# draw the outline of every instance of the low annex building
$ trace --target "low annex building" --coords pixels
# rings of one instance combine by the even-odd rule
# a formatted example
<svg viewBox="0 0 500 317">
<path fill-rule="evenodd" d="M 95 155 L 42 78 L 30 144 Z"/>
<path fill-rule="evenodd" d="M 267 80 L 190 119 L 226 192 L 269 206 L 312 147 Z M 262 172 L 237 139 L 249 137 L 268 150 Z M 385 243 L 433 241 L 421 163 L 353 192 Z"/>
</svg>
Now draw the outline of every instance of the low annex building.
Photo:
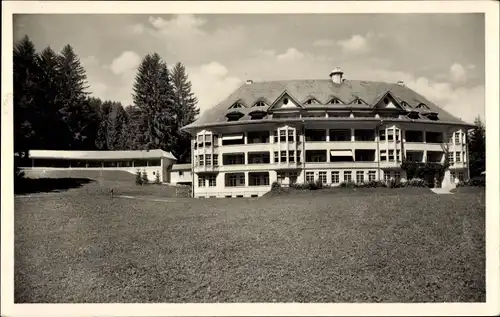
<svg viewBox="0 0 500 317">
<path fill-rule="evenodd" d="M 155 181 L 158 173 L 161 182 L 170 183 L 170 172 L 177 159 L 169 152 L 164 151 L 160 149 L 153 150 L 131 151 L 77 151 L 55 150 L 30 150 L 28 155 L 32 166 L 24 168 L 25 173 L 29 176 L 50 176 L 51 171 L 66 170 L 68 175 L 71 176 L 71 171 L 123 171 L 134 174 L 138 171 L 146 172 L 147 176 L 150 181 Z"/>
<path fill-rule="evenodd" d="M 345 181 L 363 182 L 374 180 L 403 179 L 406 175 L 400 164 L 405 158 L 411 161 L 444 163 L 446 153 L 451 163 L 447 177 L 463 180 L 468 178 L 467 130 L 472 126 L 455 117 L 400 82 L 392 83 L 345 79 L 342 70 L 335 68 L 328 79 L 271 81 L 256 82 L 248 81 L 213 108 L 204 112 L 198 120 L 182 129 L 192 134 L 192 147 L 193 195 L 197 197 L 244 197 L 259 196 L 269 191 L 272 183 L 276 181 L 284 185 L 319 180 L 326 184 L 337 185 Z"/>
</svg>

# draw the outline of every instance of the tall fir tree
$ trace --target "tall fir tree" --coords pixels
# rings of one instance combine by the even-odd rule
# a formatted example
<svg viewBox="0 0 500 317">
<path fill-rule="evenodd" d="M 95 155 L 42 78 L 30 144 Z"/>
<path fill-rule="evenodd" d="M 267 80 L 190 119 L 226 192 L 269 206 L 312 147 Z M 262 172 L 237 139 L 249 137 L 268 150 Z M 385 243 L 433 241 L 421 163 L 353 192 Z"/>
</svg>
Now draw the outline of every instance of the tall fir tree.
<svg viewBox="0 0 500 317">
<path fill-rule="evenodd" d="M 469 165 L 470 177 L 480 176 L 481 172 L 485 171 L 486 165 L 486 152 L 485 127 L 480 118 L 478 116 L 474 122 L 474 129 L 470 131 L 469 136 L 468 142 L 469 160 Z"/>
<path fill-rule="evenodd" d="M 133 88 L 133 99 L 138 111 L 138 116 L 136 124 L 141 126 L 143 142 L 140 148 L 147 149 L 159 148 L 170 152 L 175 143 L 174 136 L 172 132 L 175 128 L 173 123 L 176 119 L 172 117 L 174 111 L 173 102 L 173 92 L 168 69 L 166 64 L 157 53 L 146 55 L 139 66 L 135 81 Z"/>
<path fill-rule="evenodd" d="M 27 158 L 29 150 L 38 146 L 36 127 L 40 126 L 39 108 L 37 102 L 37 94 L 40 72 L 37 60 L 37 55 L 35 47 L 27 35 L 14 47 L 13 56 L 13 84 L 14 94 L 13 98 L 14 104 L 14 152 L 18 155 L 15 161 L 16 165 L 21 163 L 19 159 Z"/>
<path fill-rule="evenodd" d="M 58 63 L 58 56 L 50 47 L 46 47 L 38 56 L 38 62 L 41 74 L 39 80 L 37 96 L 37 100 L 43 108 L 42 114 L 42 119 L 44 123 L 41 130 L 41 148 L 48 149 L 57 149 L 64 148 L 66 140 L 61 137 L 61 131 L 65 131 L 65 126 L 63 120 L 62 122 L 60 95 L 62 88 L 62 78 Z"/>
<path fill-rule="evenodd" d="M 172 150 L 173 154 L 177 158 L 179 163 L 187 163 L 191 161 L 191 138 L 187 132 L 180 131 L 182 127 L 195 121 L 200 112 L 197 106 L 198 101 L 191 90 L 191 83 L 188 78 L 185 68 L 179 61 L 171 71 L 171 75 L 174 92 L 174 102 L 175 126 L 176 142 Z"/>
<path fill-rule="evenodd" d="M 140 150 L 144 148 L 143 144 L 146 144 L 146 130 L 147 122 L 141 111 L 137 106 L 130 105 L 124 109 L 126 110 L 128 121 L 127 120 L 126 138 L 126 149 L 131 150 Z"/>
<path fill-rule="evenodd" d="M 62 87 L 60 97 L 60 101 L 62 105 L 60 110 L 63 121 L 66 125 L 67 130 L 65 131 L 66 143 L 69 148 L 74 150 L 81 149 L 83 144 L 86 143 L 87 135 L 91 128 L 87 119 L 95 115 L 86 98 L 88 94 L 86 90 L 88 87 L 86 80 L 86 75 L 85 70 L 81 64 L 79 59 L 74 50 L 70 45 L 66 45 L 63 49 L 58 59 L 59 68 L 61 73 Z"/>
<path fill-rule="evenodd" d="M 108 118 L 112 103 L 111 101 L 105 101 L 101 102 L 98 113 L 99 121 L 98 129 L 95 142 L 96 148 L 99 150 L 108 150 L 107 143 L 107 132 Z"/>
<path fill-rule="evenodd" d="M 107 148 L 110 150 L 122 150 L 126 149 L 126 140 L 125 138 L 127 126 L 127 115 L 121 103 L 117 102 L 113 102 L 109 111 L 107 118 L 107 130 L 106 134 L 107 140 Z"/>
</svg>

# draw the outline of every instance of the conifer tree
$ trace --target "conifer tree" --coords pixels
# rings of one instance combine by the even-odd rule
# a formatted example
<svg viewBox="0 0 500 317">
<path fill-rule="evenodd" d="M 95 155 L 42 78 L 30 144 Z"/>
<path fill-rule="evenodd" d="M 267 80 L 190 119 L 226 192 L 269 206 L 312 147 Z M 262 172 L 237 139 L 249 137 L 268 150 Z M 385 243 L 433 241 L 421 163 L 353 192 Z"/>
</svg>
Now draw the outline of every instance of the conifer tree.
<svg viewBox="0 0 500 317">
<path fill-rule="evenodd" d="M 134 104 L 137 108 L 138 112 L 137 124 L 141 126 L 143 142 L 140 146 L 144 149 L 160 148 L 167 151 L 171 151 L 174 143 L 172 136 L 172 132 L 174 128 L 173 122 L 176 119 L 172 117 L 173 111 L 173 91 L 167 66 L 157 53 L 146 55 L 139 67 L 133 88 L 133 96 Z"/>
<path fill-rule="evenodd" d="M 486 163 L 486 152 L 485 127 L 480 118 L 478 116 L 474 122 L 475 127 L 469 134 L 468 146 L 469 156 L 469 165 L 470 177 L 479 176 L 481 172 L 485 171 Z"/>
<path fill-rule="evenodd" d="M 191 91 L 191 83 L 188 79 L 184 66 L 179 61 L 173 68 L 171 72 L 172 83 L 174 91 L 174 105 L 175 127 L 176 141 L 172 151 L 179 163 L 185 163 L 190 162 L 191 151 L 190 150 L 191 144 L 190 140 L 191 138 L 187 132 L 180 131 L 182 127 L 193 122 L 199 114 L 199 109 L 197 105 L 198 100 Z"/>
<path fill-rule="evenodd" d="M 50 47 L 46 47 L 38 56 L 38 62 L 40 69 L 40 76 L 38 85 L 37 96 L 38 102 L 43 108 L 40 114 L 43 122 L 40 133 L 40 148 L 47 149 L 59 149 L 65 147 L 64 141 L 61 137 L 61 131 L 65 130 L 64 122 L 62 121 L 60 96 L 62 87 L 61 80 L 62 79 L 58 64 L 58 56 Z"/>
<path fill-rule="evenodd" d="M 60 110 L 63 122 L 66 124 L 66 143 L 69 148 L 74 149 L 79 149 L 85 141 L 90 128 L 87 118 L 95 116 L 86 98 L 88 94 L 85 90 L 89 87 L 87 84 L 85 70 L 81 64 L 78 57 L 70 45 L 66 45 L 63 49 L 58 59 L 59 68 L 61 73 L 61 81 L 62 87 L 60 97 L 60 101 L 62 105 Z"/>
<path fill-rule="evenodd" d="M 14 47 L 13 56 L 13 75 L 14 101 L 14 152 L 18 154 L 18 159 L 15 160 L 15 164 L 19 164 L 21 159 L 27 158 L 28 152 L 32 148 L 37 147 L 37 137 L 36 127 L 40 125 L 39 109 L 37 103 L 37 94 L 40 73 L 35 46 L 31 41 L 27 35 Z"/>
</svg>

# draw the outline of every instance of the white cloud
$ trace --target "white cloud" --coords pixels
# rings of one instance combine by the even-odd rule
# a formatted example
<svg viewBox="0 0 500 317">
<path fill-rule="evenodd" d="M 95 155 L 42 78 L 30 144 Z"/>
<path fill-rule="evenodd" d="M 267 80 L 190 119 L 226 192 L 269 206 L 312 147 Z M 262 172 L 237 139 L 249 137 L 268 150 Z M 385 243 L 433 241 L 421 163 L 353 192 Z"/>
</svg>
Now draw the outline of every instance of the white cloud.
<svg viewBox="0 0 500 317">
<path fill-rule="evenodd" d="M 189 71 L 189 77 L 192 83 L 192 88 L 195 95 L 199 101 L 200 112 L 203 112 L 224 99 L 242 84 L 242 80 L 234 76 L 230 76 L 227 68 L 223 65 L 215 61 L 197 67 L 191 68 L 187 67 Z"/>
<path fill-rule="evenodd" d="M 155 37 L 155 41 L 165 44 L 166 49 L 171 57 L 182 61 L 186 64 L 201 64 L 207 62 L 206 56 L 217 56 L 217 58 L 231 58 L 238 54 L 246 52 L 248 43 L 243 28 L 236 25 L 221 27 L 209 31 L 205 29 L 206 20 L 190 14 L 174 15 L 171 19 L 165 19 L 158 17 L 149 17 L 149 33 Z"/>
<path fill-rule="evenodd" d="M 284 53 L 276 56 L 279 61 L 294 61 L 302 59 L 304 56 L 304 54 L 299 51 L 295 48 L 290 48 Z"/>
<path fill-rule="evenodd" d="M 135 70 L 141 61 L 141 57 L 135 52 L 131 51 L 125 51 L 118 57 L 113 60 L 110 66 L 110 68 L 114 74 L 120 75 Z"/>
<path fill-rule="evenodd" d="M 361 35 L 353 35 L 350 39 L 342 40 L 338 41 L 338 45 L 340 45 L 340 46 L 345 53 L 357 53 L 366 52 L 369 48 L 367 39 L 368 38 Z"/>
<path fill-rule="evenodd" d="M 334 40 L 326 39 L 320 39 L 313 42 L 313 46 L 318 47 L 330 47 L 335 45 L 335 41 Z"/>
<path fill-rule="evenodd" d="M 88 85 L 90 86 L 89 89 L 91 92 L 93 96 L 100 98 L 104 98 L 104 94 L 105 94 L 108 88 L 104 83 L 100 82 L 93 82 L 95 83 Z"/>
<path fill-rule="evenodd" d="M 275 56 L 276 55 L 276 51 L 272 49 L 259 49 L 255 50 L 255 52 L 257 55 L 271 56 Z"/>
<path fill-rule="evenodd" d="M 130 31 L 134 34 L 143 34 L 145 31 L 145 26 L 142 24 L 137 23 L 139 24 L 135 24 L 131 26 L 130 27 Z"/>
<path fill-rule="evenodd" d="M 456 83 L 462 83 L 467 81 L 467 72 L 465 68 L 461 65 L 457 63 L 454 63 L 450 68 L 450 72 L 451 80 Z"/>
<path fill-rule="evenodd" d="M 191 14 L 182 14 L 176 16 L 170 20 L 166 20 L 162 18 L 149 17 L 149 22 L 157 29 L 161 30 L 162 33 L 170 35 L 176 35 L 180 33 L 188 33 L 192 32 L 199 33 L 204 33 L 198 28 L 205 24 L 206 20 L 196 17 Z"/>
</svg>

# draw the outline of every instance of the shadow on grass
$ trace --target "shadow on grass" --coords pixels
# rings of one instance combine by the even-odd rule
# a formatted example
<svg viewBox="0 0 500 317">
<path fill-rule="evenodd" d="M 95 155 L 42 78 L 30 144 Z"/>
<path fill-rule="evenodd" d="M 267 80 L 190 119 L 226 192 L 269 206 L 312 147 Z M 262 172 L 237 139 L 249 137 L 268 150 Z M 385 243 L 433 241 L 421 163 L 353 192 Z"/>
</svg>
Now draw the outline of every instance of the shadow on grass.
<svg viewBox="0 0 500 317">
<path fill-rule="evenodd" d="M 78 188 L 90 183 L 95 182 L 95 180 L 83 178 L 23 178 L 15 181 L 14 185 L 14 191 L 16 195 L 22 195 L 35 193 L 52 192 L 57 192 L 64 191 L 70 189 Z"/>
</svg>

